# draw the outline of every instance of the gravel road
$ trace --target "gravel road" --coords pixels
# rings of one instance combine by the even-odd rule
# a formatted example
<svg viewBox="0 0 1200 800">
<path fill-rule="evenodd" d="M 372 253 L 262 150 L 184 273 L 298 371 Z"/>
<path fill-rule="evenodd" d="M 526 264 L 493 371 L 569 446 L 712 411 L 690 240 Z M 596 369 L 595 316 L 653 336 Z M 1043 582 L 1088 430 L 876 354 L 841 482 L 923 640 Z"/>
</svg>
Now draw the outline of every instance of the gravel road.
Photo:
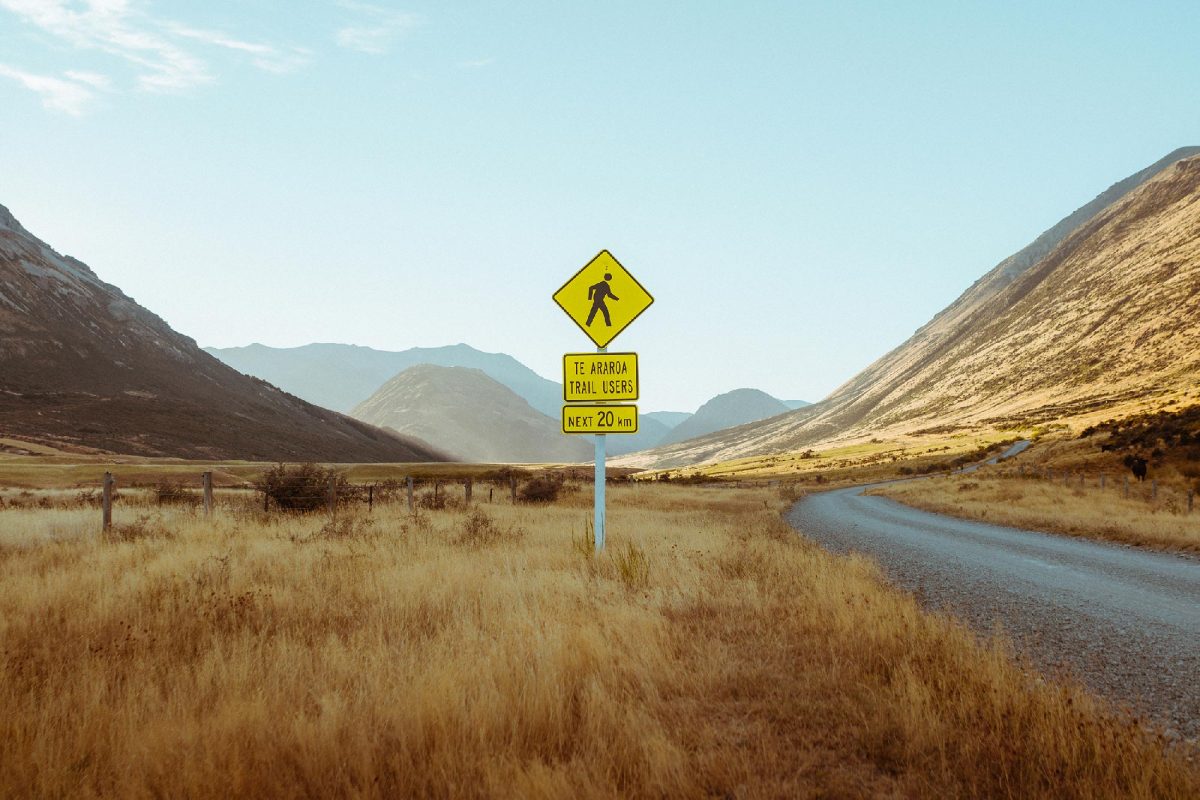
<svg viewBox="0 0 1200 800">
<path fill-rule="evenodd" d="M 790 525 L 833 551 L 859 551 L 874 556 L 894 583 L 917 594 L 928 607 L 953 613 L 985 635 L 1000 628 L 1047 674 L 1070 674 L 1120 707 L 1129 707 L 1162 724 L 1173 737 L 1200 739 L 1200 559 L 1156 553 L 1116 545 L 961 520 L 910 508 L 887 498 L 863 495 L 864 486 L 808 495 L 788 512 Z"/>
</svg>

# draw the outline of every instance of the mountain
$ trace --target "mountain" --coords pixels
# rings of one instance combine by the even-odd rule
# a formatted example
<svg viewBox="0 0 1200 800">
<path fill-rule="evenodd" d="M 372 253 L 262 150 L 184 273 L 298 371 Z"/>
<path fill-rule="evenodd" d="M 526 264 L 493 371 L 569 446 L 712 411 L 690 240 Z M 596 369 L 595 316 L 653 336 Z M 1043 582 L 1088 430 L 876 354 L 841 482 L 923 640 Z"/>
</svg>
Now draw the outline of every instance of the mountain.
<svg viewBox="0 0 1200 800">
<path fill-rule="evenodd" d="M 1183 148 L 1116 184 L 1039 236 L 1033 243 L 996 266 L 910 338 L 816 404 L 780 417 L 637 456 L 639 466 L 666 466 L 734 458 L 861 440 L 870 436 L 1016 428 L 1119 410 L 1152 398 L 1166 399 L 1194 388 L 1200 369 L 1200 317 L 1195 312 L 1200 283 L 1200 147 Z"/>
<path fill-rule="evenodd" d="M 262 381 L 240 374 L 211 356 L 74 258 L 61 256 L 22 227 L 7 209 L 0 205 L 0 433 L 68 450 L 95 450 L 134 455 L 216 459 L 356 461 L 425 461 L 442 457 L 424 443 L 397 436 L 292 397 Z"/>
<path fill-rule="evenodd" d="M 561 420 L 547 416 L 533 408 L 519 395 L 478 369 L 423 364 L 408 368 L 385 383 L 377 392 L 354 408 L 351 413 L 357 419 L 435 443 L 458 460 L 473 462 L 583 462 L 592 460 L 593 448 L 590 442 L 561 434 Z"/>
<path fill-rule="evenodd" d="M 374 394 L 386 381 L 413 366 L 424 364 L 478 369 L 524 398 L 537 410 L 552 417 L 559 416 L 562 400 L 562 385 L 547 380 L 506 354 L 481 352 L 465 344 L 431 348 L 413 348 L 402 351 L 387 351 L 347 344 L 312 344 L 291 348 L 276 348 L 253 344 L 242 347 L 205 349 L 210 353 L 238 371 L 261 378 L 312 403 L 346 413 Z"/>
<path fill-rule="evenodd" d="M 608 436 L 606 444 L 606 452 L 608 456 L 614 457 L 655 447 L 669 434 L 671 428 L 655 417 L 655 412 L 644 414 L 639 412 L 639 431 L 635 434 L 616 434 Z M 587 442 L 592 442 L 591 437 L 586 437 Z"/>
<path fill-rule="evenodd" d="M 691 412 L 657 411 L 659 412 L 647 412 L 640 415 L 643 420 L 649 418 L 661 423 L 669 430 L 674 428 L 693 415 Z"/>
<path fill-rule="evenodd" d="M 801 400 L 784 400 L 783 402 L 789 409 L 794 410 L 806 407 L 812 405 L 812 402 Z"/>
<path fill-rule="evenodd" d="M 725 429 L 783 414 L 790 410 L 783 402 L 757 389 L 743 388 L 718 395 L 707 401 L 692 415 L 671 430 L 660 442 L 660 446 L 682 441 Z"/>
</svg>

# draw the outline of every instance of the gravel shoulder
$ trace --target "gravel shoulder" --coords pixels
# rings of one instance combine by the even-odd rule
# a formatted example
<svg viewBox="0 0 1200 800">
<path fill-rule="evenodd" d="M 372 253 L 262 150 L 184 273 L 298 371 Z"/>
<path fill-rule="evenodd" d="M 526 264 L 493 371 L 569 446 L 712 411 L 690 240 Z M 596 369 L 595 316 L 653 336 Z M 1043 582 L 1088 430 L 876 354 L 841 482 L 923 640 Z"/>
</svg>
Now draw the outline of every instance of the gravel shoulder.
<svg viewBox="0 0 1200 800">
<path fill-rule="evenodd" d="M 1200 739 L 1200 606 L 1200 563 L 1192 558 L 957 519 L 915 509 L 881 496 L 865 496 L 863 486 L 806 496 L 792 508 L 787 517 L 792 526 L 833 551 L 860 551 L 877 559 L 892 582 L 917 594 L 929 608 L 955 614 L 983 635 L 1001 631 L 1046 674 L 1073 676 L 1101 696 L 1158 722 L 1174 737 Z"/>
</svg>

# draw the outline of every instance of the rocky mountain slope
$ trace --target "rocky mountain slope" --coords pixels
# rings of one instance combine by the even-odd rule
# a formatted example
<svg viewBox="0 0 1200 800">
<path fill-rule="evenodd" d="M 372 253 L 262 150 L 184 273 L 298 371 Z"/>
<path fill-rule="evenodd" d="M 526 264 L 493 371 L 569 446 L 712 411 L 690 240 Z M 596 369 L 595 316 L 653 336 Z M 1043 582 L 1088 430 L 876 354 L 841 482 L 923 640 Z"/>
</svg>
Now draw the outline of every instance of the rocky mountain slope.
<svg viewBox="0 0 1200 800">
<path fill-rule="evenodd" d="M 441 457 L 425 443 L 397 436 L 295 398 L 262 381 L 240 374 L 206 353 L 76 259 L 60 255 L 23 228 L 6 208 L 0 207 L 0 434 L 71 450 L 95 450 L 134 455 L 253 460 L 422 461 Z"/>
<path fill-rule="evenodd" d="M 852 442 L 873 436 L 989 428 L 1009 428 L 1063 420 L 1154 398 L 1166 399 L 1195 388 L 1200 365 L 1200 243 L 1200 148 L 1183 148 L 1117 184 L 1040 236 L 1034 243 L 998 265 L 913 336 L 817 404 L 784 416 L 636 456 L 640 466 L 669 466 Z"/>
<path fill-rule="evenodd" d="M 660 446 L 682 441 L 729 428 L 783 414 L 791 410 L 783 402 L 757 389 L 742 388 L 715 396 L 703 404 L 697 411 L 674 428 L 659 442 Z"/>
<path fill-rule="evenodd" d="M 352 416 L 362 421 L 434 442 L 457 460 L 472 462 L 584 462 L 593 459 L 591 442 L 561 434 L 561 420 L 547 416 L 533 408 L 521 397 L 480 370 L 467 368 L 418 365 L 405 370 L 384 384 L 376 393 L 353 409 Z"/>
<path fill-rule="evenodd" d="M 562 401 L 562 385 L 545 379 L 508 354 L 483 352 L 464 344 L 450 346 L 389 351 L 347 344 L 316 343 L 292 348 L 276 348 L 258 344 L 228 348 L 205 348 L 208 352 L 241 372 L 261 378 L 310 402 L 346 413 L 371 396 L 387 381 L 410 367 L 423 364 L 478 369 L 524 398 L 537 410 L 551 417 L 557 417 Z"/>
</svg>

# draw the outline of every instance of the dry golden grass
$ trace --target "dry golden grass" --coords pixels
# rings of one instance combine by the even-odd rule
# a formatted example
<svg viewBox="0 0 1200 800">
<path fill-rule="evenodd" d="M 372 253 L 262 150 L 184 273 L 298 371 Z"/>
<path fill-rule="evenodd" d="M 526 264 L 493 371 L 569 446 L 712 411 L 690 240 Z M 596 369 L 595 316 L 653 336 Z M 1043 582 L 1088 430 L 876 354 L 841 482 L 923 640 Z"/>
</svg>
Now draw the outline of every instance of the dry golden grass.
<svg viewBox="0 0 1200 800">
<path fill-rule="evenodd" d="M 1149 483 L 1132 486 L 1129 500 L 1124 498 L 1123 475 L 1110 475 L 1105 490 L 1098 488 L 1098 477 L 1088 475 L 1086 488 L 1079 488 L 1073 473 L 1070 481 L 990 476 L 985 473 L 950 476 L 897 483 L 873 489 L 868 493 L 884 495 L 914 507 L 954 516 L 1021 528 L 1050 531 L 1173 551 L 1200 552 L 1200 509 L 1190 515 L 1186 513 L 1186 495 L 1174 486 L 1163 487 L 1157 500 L 1151 500 Z"/>
<path fill-rule="evenodd" d="M 590 497 L 581 491 L 548 508 L 496 506 L 409 515 L 399 507 L 377 508 L 374 516 L 291 518 L 226 507 L 210 522 L 190 511 L 118 508 L 114 533 L 98 536 L 96 510 L 0 510 L 0 797 L 395 797 L 772 797 L 1197 797 L 1200 779 L 1185 757 L 1135 723 L 1111 717 L 1078 688 L 1044 681 L 1016 664 L 1000 645 L 981 645 L 955 623 L 923 613 L 912 599 L 885 587 L 870 562 L 833 556 L 791 533 L 779 519 L 780 500 L 767 492 L 632 486 L 613 488 L 609 552 L 593 560 L 584 537 Z"/>
</svg>

